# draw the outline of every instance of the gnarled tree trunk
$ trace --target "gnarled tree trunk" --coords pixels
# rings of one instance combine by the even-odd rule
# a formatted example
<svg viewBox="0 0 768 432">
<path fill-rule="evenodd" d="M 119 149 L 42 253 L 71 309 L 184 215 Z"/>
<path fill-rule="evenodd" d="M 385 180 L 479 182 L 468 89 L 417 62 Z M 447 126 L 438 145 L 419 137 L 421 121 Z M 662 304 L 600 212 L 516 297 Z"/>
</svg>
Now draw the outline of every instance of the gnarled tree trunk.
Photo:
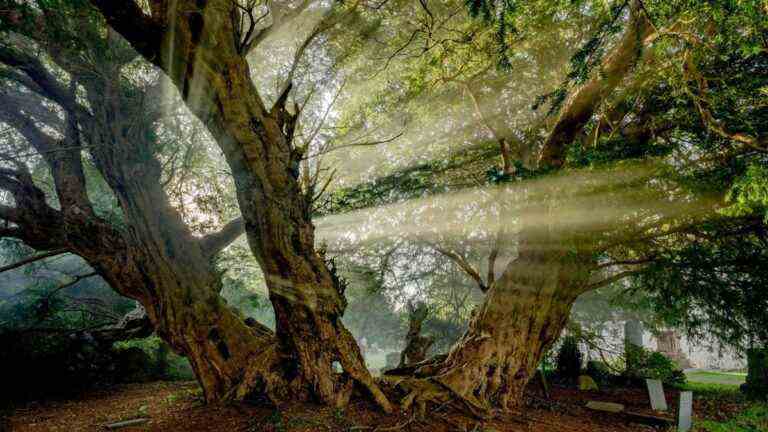
<svg viewBox="0 0 768 432">
<path fill-rule="evenodd" d="M 139 53 L 162 69 L 175 85 L 190 109 L 208 128 L 223 151 L 234 176 L 238 200 L 250 246 L 265 275 L 277 322 L 276 332 L 280 354 L 287 359 L 282 375 L 290 394 L 338 406 L 346 405 L 354 381 L 365 387 L 384 410 L 391 411 L 391 406 L 369 373 L 354 339 L 340 321 L 345 305 L 341 287 L 332 275 L 325 261 L 315 249 L 314 228 L 311 221 L 311 197 L 304 194 L 299 185 L 299 167 L 305 149 L 294 146 L 293 133 L 297 117 L 287 109 L 290 84 L 280 95 L 272 108 L 266 107 L 250 76 L 250 69 L 246 57 L 254 40 L 244 39 L 236 24 L 241 11 L 236 3 L 229 0 L 154 1 L 149 15 L 132 1 L 92 0 L 93 4 L 101 10 L 109 23 L 129 41 Z M 332 364 L 338 360 L 344 373 L 334 373 Z"/>
<path fill-rule="evenodd" d="M 405 409 L 415 402 L 423 411 L 425 403 L 432 401 L 441 403 L 457 397 L 466 404 L 468 409 L 478 415 L 484 415 L 492 409 L 515 410 L 521 403 L 525 386 L 534 375 L 542 357 L 556 340 L 567 322 L 573 303 L 587 282 L 584 267 L 589 264 L 586 259 L 567 253 L 567 244 L 553 239 L 546 242 L 538 235 L 531 237 L 530 231 L 521 233 L 518 257 L 510 263 L 501 277 L 495 281 L 487 292 L 485 300 L 474 312 L 468 329 L 446 357 L 423 363 L 411 373 L 415 378 L 403 386 L 411 391 L 403 403 Z"/>
<path fill-rule="evenodd" d="M 121 58 L 126 47 L 110 45 L 119 41 L 106 37 L 110 52 L 106 55 L 99 41 L 86 41 L 97 46 L 95 55 L 82 57 L 102 59 L 102 63 L 80 63 L 72 59 L 59 60 L 56 42 L 46 39 L 40 41 L 62 68 L 67 69 L 85 90 L 89 108 L 85 109 L 75 97 L 75 87 L 66 88 L 33 56 L 4 47 L 0 52 L 0 61 L 13 65 L 28 75 L 35 85 L 20 80 L 29 90 L 60 105 L 66 113 L 65 137 L 62 141 L 41 130 L 27 115 L 23 99 L 14 99 L 0 111 L 0 118 L 15 127 L 44 159 L 53 178 L 60 210 L 52 207 L 23 164 L 0 172 L 0 187 L 14 195 L 15 208 L 0 208 L 0 216 L 14 223 L 14 228 L 0 231 L 0 235 L 18 238 L 34 248 L 64 250 L 81 256 L 118 292 L 141 303 L 156 332 L 178 353 L 188 358 L 209 402 L 244 396 L 254 389 L 280 389 L 272 380 L 276 349 L 273 332 L 261 326 L 249 326 L 220 298 L 221 280 L 212 263 L 214 255 L 243 232 L 242 221 L 233 221 L 221 232 L 197 239 L 171 206 L 161 184 L 162 167 L 154 154 L 158 151 L 153 132 L 158 114 L 141 103 L 135 96 L 143 91 L 120 81 L 121 66 L 134 58 L 134 53 Z M 87 149 L 98 170 L 116 196 L 122 212 L 124 227 L 119 227 L 97 215 L 88 196 L 81 155 L 85 148 L 80 141 L 88 142 Z M 54 26 L 55 15 L 44 14 L 40 20 Z M 56 123 L 47 125 L 57 130 Z"/>
</svg>

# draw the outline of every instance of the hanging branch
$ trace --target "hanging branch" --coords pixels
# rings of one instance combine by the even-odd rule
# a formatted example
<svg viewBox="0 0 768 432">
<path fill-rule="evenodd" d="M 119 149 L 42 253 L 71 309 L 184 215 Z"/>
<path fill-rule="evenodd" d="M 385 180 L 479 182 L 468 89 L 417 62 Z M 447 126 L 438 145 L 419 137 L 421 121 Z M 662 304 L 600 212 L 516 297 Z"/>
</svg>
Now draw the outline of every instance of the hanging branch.
<svg viewBox="0 0 768 432">
<path fill-rule="evenodd" d="M 434 250 L 442 254 L 453 261 L 469 276 L 474 280 L 482 292 L 486 292 L 489 287 L 482 279 L 478 271 L 472 267 L 472 265 L 461 255 L 455 252 L 436 246 L 432 246 Z"/>
<path fill-rule="evenodd" d="M 41 254 L 26 258 L 22 260 L 15 263 L 0 267 L 0 273 L 6 272 L 25 265 L 47 258 L 63 254 L 68 252 L 67 248 L 62 248 L 54 250 Z"/>
<path fill-rule="evenodd" d="M 707 81 L 699 71 L 692 59 L 689 51 L 687 51 L 683 65 L 683 74 L 686 79 L 696 83 L 699 95 L 694 94 L 686 84 L 683 89 L 691 98 L 699 113 L 704 126 L 712 132 L 726 139 L 740 143 L 756 151 L 763 153 L 768 153 L 768 137 L 762 136 L 753 136 L 748 134 L 737 132 L 728 131 L 721 121 L 717 120 L 707 106 L 708 102 L 705 97 L 708 87 Z"/>
</svg>

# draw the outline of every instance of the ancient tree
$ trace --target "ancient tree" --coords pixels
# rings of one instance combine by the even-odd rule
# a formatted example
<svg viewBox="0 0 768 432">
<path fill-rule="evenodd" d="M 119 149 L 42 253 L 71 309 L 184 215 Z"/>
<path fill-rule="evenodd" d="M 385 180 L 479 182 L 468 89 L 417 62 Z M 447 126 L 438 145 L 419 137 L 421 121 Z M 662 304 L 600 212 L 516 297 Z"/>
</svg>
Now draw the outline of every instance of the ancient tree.
<svg viewBox="0 0 768 432">
<path fill-rule="evenodd" d="M 521 225 L 516 234 L 517 255 L 495 280 L 490 270 L 487 285 L 467 263 L 446 253 L 486 292 L 484 300 L 474 313 L 468 330 L 451 350 L 446 358 L 437 358 L 414 371 L 415 380 L 406 385 L 412 390 L 404 402 L 405 406 L 416 403 L 422 406 L 429 400 L 443 402 L 457 396 L 475 413 L 484 413 L 494 406 L 503 409 L 516 409 L 520 403 L 525 385 L 532 378 L 543 355 L 555 341 L 567 322 L 572 305 L 580 294 L 595 287 L 592 271 L 597 265 L 595 244 L 588 242 L 578 231 L 566 230 L 552 214 L 557 211 L 555 204 L 559 190 L 556 186 L 536 190 L 536 198 L 526 203 L 515 215 Z M 565 150 L 576 138 L 602 102 L 631 70 L 652 32 L 648 19 L 637 4 L 633 4 L 625 32 L 600 65 L 600 71 L 568 96 L 558 117 L 539 153 L 537 168 L 552 173 L 565 168 Z"/>
<path fill-rule="evenodd" d="M 249 244 L 264 273 L 276 319 L 276 348 L 286 359 L 274 373 L 265 375 L 260 366 L 248 370 L 242 378 L 245 385 L 254 385 L 280 377 L 283 391 L 304 398 L 314 397 L 330 405 L 345 405 L 356 382 L 367 388 L 382 408 L 390 412 L 391 406 L 369 373 L 353 337 L 343 325 L 340 318 L 346 306 L 341 286 L 324 259 L 315 248 L 314 227 L 311 220 L 312 193 L 302 188 L 299 172 L 305 149 L 295 145 L 293 137 L 299 112 L 289 101 L 291 82 L 284 88 L 272 107 L 266 106 L 252 79 L 246 57 L 280 21 L 272 3 L 246 2 L 227 0 L 195 1 L 151 1 L 147 10 L 132 1 L 93 0 L 93 4 L 102 12 L 108 24 L 125 37 L 142 56 L 162 70 L 176 87 L 192 113 L 205 124 L 222 150 L 234 176 L 238 200 Z M 258 20 L 263 6 L 273 16 L 271 25 L 262 25 Z M 306 0 L 292 12 L 299 13 L 311 3 Z M 333 368 L 334 361 L 339 363 L 345 373 L 337 374 Z"/>
<path fill-rule="evenodd" d="M 243 369 L 274 350 L 269 330 L 248 328 L 239 316 L 228 307 L 219 295 L 222 281 L 212 262 L 213 256 L 242 233 L 242 220 L 233 220 L 218 233 L 196 238 L 170 203 L 161 183 L 162 166 L 155 156 L 159 146 L 153 129 L 162 112 L 155 100 L 157 81 L 147 85 L 122 79 L 137 55 L 113 32 L 104 32 L 98 17 L 87 11 L 67 9 L 39 11 L 15 4 L 3 4 L 4 21 L 12 24 L 0 49 L 0 61 L 3 65 L 3 105 L 0 109 L 0 119 L 15 129 L 25 142 L 20 151 L 3 154 L 4 165 L 0 170 L 0 187 L 12 196 L 13 206 L 0 205 L 0 215 L 5 222 L 0 232 L 3 237 L 15 238 L 38 250 L 79 255 L 118 293 L 141 302 L 157 334 L 179 353 L 187 357 L 203 388 L 206 399 L 212 401 L 234 396 L 243 390 Z M 90 196 L 84 165 L 93 166 L 116 198 L 122 220 L 114 221 L 96 208 Z M 53 194 L 49 195 L 31 170 L 25 146 L 41 159 L 53 183 Z M 44 56 L 31 56 L 32 46 L 44 51 Z"/>
</svg>

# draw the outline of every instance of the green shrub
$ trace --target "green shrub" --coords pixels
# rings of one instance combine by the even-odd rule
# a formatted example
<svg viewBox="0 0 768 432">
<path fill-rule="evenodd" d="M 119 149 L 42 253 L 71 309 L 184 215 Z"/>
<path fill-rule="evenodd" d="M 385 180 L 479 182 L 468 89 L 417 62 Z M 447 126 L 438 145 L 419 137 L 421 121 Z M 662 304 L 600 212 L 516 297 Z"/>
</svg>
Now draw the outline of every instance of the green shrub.
<svg viewBox="0 0 768 432">
<path fill-rule="evenodd" d="M 154 335 L 147 338 L 120 342 L 115 344 L 115 348 L 118 352 L 138 348 L 145 352 L 148 356 L 151 362 L 149 367 L 152 377 L 156 379 L 175 380 L 190 380 L 195 378 L 187 359 L 176 354 L 157 336 Z"/>
<path fill-rule="evenodd" d="M 593 378 L 598 384 L 605 384 L 609 382 L 613 374 L 607 364 L 601 361 L 592 360 L 587 362 L 586 374 Z"/>
<path fill-rule="evenodd" d="M 673 385 L 680 385 L 685 384 L 686 378 L 684 372 L 670 359 L 660 353 L 647 350 L 645 348 L 632 345 L 628 345 L 626 354 L 627 358 L 627 364 L 632 366 L 626 371 L 626 375 L 631 378 L 656 379 L 661 380 L 664 384 Z"/>
<path fill-rule="evenodd" d="M 565 336 L 561 345 L 556 358 L 556 375 L 561 379 L 575 381 L 581 373 L 582 355 L 579 349 L 578 344 L 578 340 L 573 336 Z"/>
<path fill-rule="evenodd" d="M 745 384 L 741 387 L 743 392 L 752 398 L 764 400 L 768 398 L 768 348 L 753 348 L 747 351 L 748 367 L 748 373 Z"/>
</svg>

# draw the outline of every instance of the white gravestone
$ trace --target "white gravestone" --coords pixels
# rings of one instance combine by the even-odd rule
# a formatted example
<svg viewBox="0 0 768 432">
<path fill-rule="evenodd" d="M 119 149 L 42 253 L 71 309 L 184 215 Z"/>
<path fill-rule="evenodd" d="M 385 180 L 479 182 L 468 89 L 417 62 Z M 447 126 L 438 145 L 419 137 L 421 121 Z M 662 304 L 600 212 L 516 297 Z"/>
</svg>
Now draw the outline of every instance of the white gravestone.
<svg viewBox="0 0 768 432">
<path fill-rule="evenodd" d="M 680 392 L 680 398 L 678 416 L 678 432 L 687 432 L 691 429 L 692 425 L 692 391 Z"/>
<path fill-rule="evenodd" d="M 655 411 L 667 411 L 668 407 L 665 396 L 662 383 L 660 380 L 654 379 L 646 379 L 646 383 L 651 405 L 651 408 Z"/>
</svg>

